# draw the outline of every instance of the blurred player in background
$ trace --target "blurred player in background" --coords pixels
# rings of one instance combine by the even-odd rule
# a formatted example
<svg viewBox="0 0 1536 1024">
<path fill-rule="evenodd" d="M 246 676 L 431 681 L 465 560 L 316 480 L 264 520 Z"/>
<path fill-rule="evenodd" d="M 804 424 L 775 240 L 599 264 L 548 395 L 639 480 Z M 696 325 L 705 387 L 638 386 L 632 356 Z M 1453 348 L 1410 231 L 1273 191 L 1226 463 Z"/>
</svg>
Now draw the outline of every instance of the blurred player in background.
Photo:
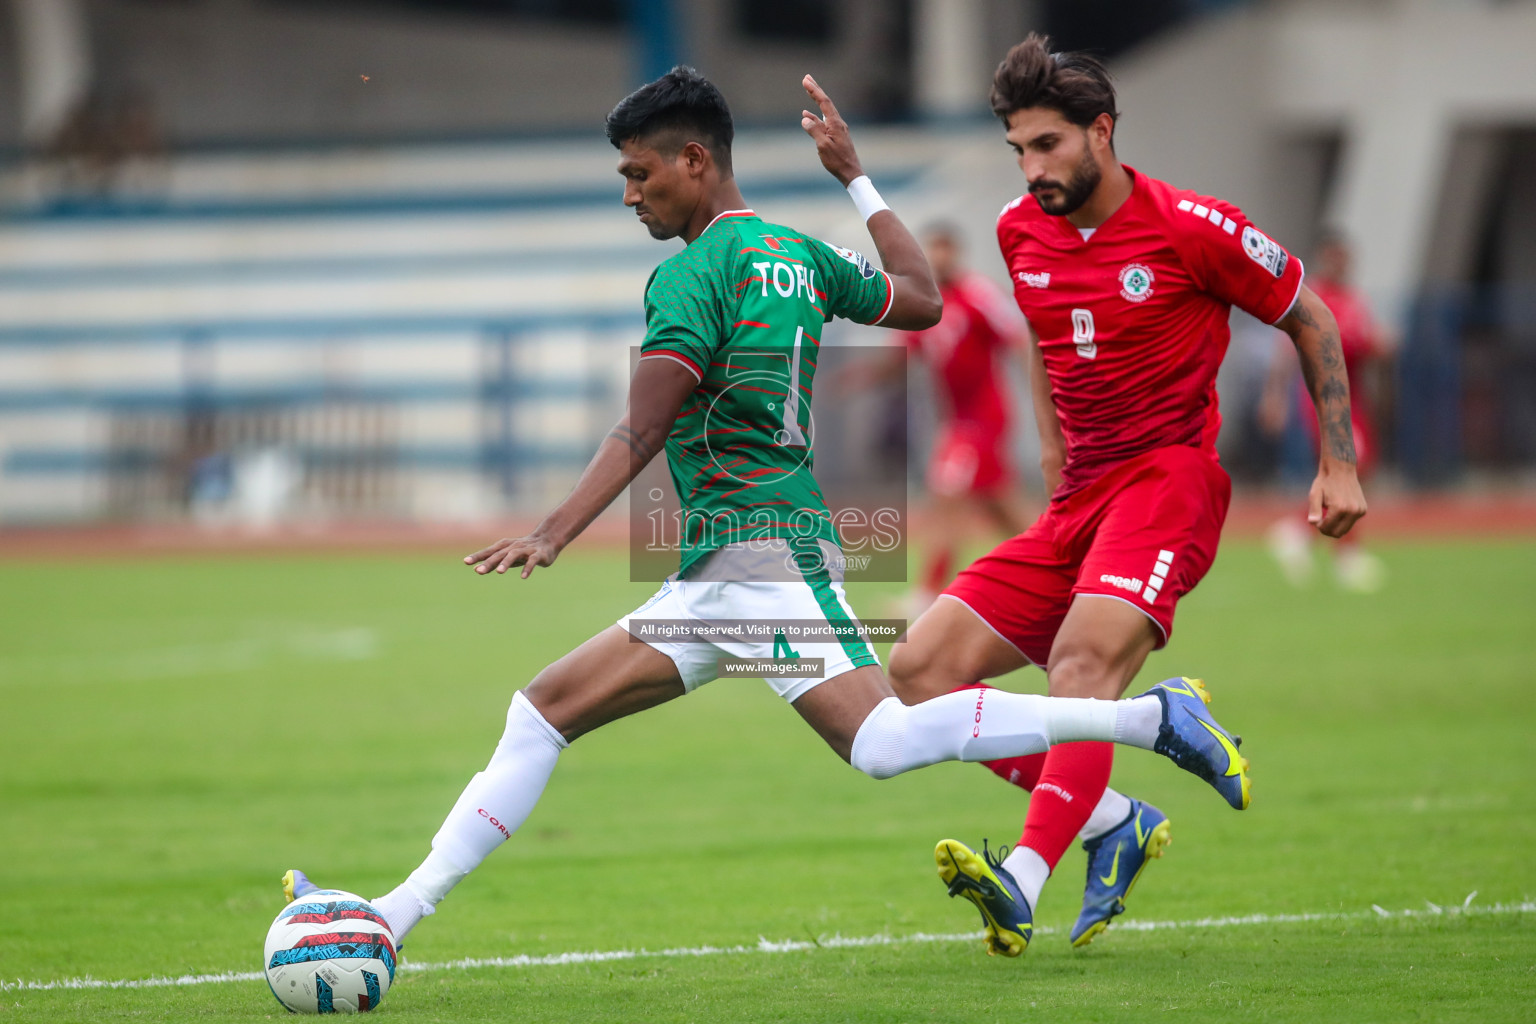
<svg viewBox="0 0 1536 1024">
<path fill-rule="evenodd" d="M 1012 465 L 1012 401 L 1009 394 L 1006 356 L 1027 351 L 1028 328 L 1016 308 L 987 277 L 964 266 L 962 238 L 956 226 L 942 223 L 930 226 L 924 233 L 925 251 L 943 295 L 944 314 L 939 324 L 927 330 L 903 334 L 908 350 L 923 361 L 935 382 L 939 427 L 927 473 L 927 486 L 933 502 L 926 554 L 913 614 L 925 610 L 952 579 L 956 549 L 964 540 L 974 512 L 1009 536 L 1024 529 L 1029 522 Z"/>
<path fill-rule="evenodd" d="M 1027 358 L 1029 329 L 1013 302 L 990 280 L 964 265 L 962 235 L 955 225 L 938 221 L 921 231 L 924 249 L 944 301 L 942 321 L 927 330 L 898 333 L 901 346 L 926 366 L 934 383 L 938 428 L 928 466 L 926 483 L 931 503 L 924 547 L 924 564 L 918 584 L 907 603 L 906 613 L 914 617 L 926 609 L 952 579 L 957 549 L 965 542 L 973 519 L 980 518 L 1009 536 L 1024 530 L 1029 520 L 1012 465 L 1012 408 L 1006 360 L 1013 355 Z M 856 381 L 883 380 L 903 373 L 907 364 L 900 349 Z"/>
<path fill-rule="evenodd" d="M 1317 408 L 1322 442 L 1308 520 L 1326 536 L 1341 537 L 1365 511 L 1350 425 L 1350 395 L 1337 326 L 1323 301 L 1303 284 L 1303 267 L 1232 205 L 1163 183 L 1120 163 L 1115 151 L 1116 97 L 1108 72 L 1083 53 L 1053 53 L 1046 38 L 1033 34 L 1011 50 L 995 74 L 991 100 L 1028 183 L 1028 192 L 1003 208 L 996 230 L 1017 298 L 1035 336 L 1031 382 L 1051 504 L 1036 523 L 963 571 L 892 651 L 891 680 L 904 700 L 918 702 L 1033 663 L 1046 669 L 1050 694 L 1116 698 L 1171 633 L 1176 604 L 1210 569 L 1229 502 L 1230 484 L 1213 446 L 1220 426 L 1214 380 L 1228 343 L 1228 317 L 1233 304 L 1291 335 Z M 944 839 L 934 853 L 950 895 L 964 895 L 981 909 L 990 951 L 1017 956 L 1027 945 L 1035 905 L 1047 878 L 1076 835 L 1090 856 L 1082 910 L 1070 936 L 1075 946 L 1088 943 L 1119 913 L 1141 870 L 1169 839 L 1168 822 L 1156 808 L 1107 788 L 1114 752 L 1108 744 L 1074 742 L 1043 755 L 989 762 L 993 771 L 1033 792 L 1020 844 L 1002 860 Z"/>
<path fill-rule="evenodd" d="M 1393 349 L 1389 337 L 1372 318 L 1367 300 L 1351 283 L 1351 247 L 1341 234 L 1328 230 L 1321 239 L 1308 284 L 1336 318 L 1350 386 L 1351 426 L 1361 480 L 1368 479 L 1378 456 L 1377 432 L 1367 385 L 1373 367 L 1389 358 Z M 1290 346 L 1280 342 L 1276 351 L 1258 411 L 1260 427 L 1276 439 L 1284 434 L 1294 411 L 1310 438 L 1315 451 L 1320 441 L 1314 405 Z M 1279 520 L 1268 532 L 1269 547 L 1287 580 L 1297 587 L 1309 584 L 1314 570 L 1311 532 L 1300 515 Z M 1367 593 L 1376 591 L 1385 583 L 1385 570 L 1380 560 L 1362 548 L 1357 530 L 1340 539 L 1332 560 L 1336 581 L 1345 589 Z"/>
<path fill-rule="evenodd" d="M 820 333 L 833 316 L 918 330 L 939 322 L 942 301 L 919 245 L 862 172 L 848 129 L 830 100 L 808 75 L 803 84 L 822 112 L 801 117 L 825 168 L 849 188 L 885 267 L 788 227 L 767 223 L 746 207 L 732 170 L 733 123 L 722 94 L 692 69 L 680 67 L 624 99 L 608 117 L 607 130 L 625 180 L 624 198 L 653 238 L 687 243 L 654 271 L 645 291 L 647 329 L 622 421 L 607 435 L 571 493 L 527 536 L 503 539 L 463 559 L 480 575 L 549 566 L 663 449 L 686 517 L 680 567 L 649 601 L 545 668 L 513 697 L 502 736 L 485 768 L 471 779 L 442 825 L 425 860 L 396 889 L 373 901 L 398 941 L 525 821 L 539 799 L 563 749 L 590 730 L 681 697 L 718 676 L 722 655 L 757 663 L 788 662 L 788 671 L 757 670 L 843 760 L 878 779 L 946 760 L 980 760 L 1046 750 L 1052 743 L 1088 739 L 1124 741 L 1155 750 L 1210 782 L 1234 808 L 1247 806 L 1248 781 L 1231 745 L 1190 686 L 1162 684 L 1134 700 L 1112 702 L 1002 693 L 947 693 L 912 707 L 897 699 L 844 597 L 839 536 L 811 468 L 811 404 Z M 316 889 L 300 871 L 283 878 L 290 902 Z M 784 622 L 819 625 L 819 639 L 786 638 Z M 720 633 L 732 623 L 768 626 L 773 632 Z M 774 369 L 744 378 L 754 366 Z"/>
</svg>

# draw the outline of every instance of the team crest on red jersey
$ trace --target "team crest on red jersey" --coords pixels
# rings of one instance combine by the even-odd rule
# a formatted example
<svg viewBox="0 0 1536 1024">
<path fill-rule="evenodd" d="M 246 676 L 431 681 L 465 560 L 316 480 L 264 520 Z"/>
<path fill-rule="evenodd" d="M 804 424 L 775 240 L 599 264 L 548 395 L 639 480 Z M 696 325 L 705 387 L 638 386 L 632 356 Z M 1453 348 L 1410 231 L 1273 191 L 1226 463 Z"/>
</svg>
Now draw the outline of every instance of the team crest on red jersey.
<svg viewBox="0 0 1536 1024">
<path fill-rule="evenodd" d="M 1127 264 L 1119 273 L 1122 297 L 1131 302 L 1140 303 L 1150 297 L 1153 289 L 1154 275 L 1150 267 L 1140 263 Z"/>
</svg>

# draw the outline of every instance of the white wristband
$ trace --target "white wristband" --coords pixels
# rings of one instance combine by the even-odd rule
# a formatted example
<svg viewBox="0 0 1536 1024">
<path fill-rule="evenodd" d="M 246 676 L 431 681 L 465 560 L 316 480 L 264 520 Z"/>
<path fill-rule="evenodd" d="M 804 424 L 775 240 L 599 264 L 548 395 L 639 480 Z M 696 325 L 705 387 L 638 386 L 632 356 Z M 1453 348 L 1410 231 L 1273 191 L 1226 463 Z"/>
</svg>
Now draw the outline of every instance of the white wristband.
<svg viewBox="0 0 1536 1024">
<path fill-rule="evenodd" d="M 866 222 L 875 214 L 881 211 L 890 209 L 872 183 L 868 175 L 861 175 L 848 184 L 847 190 L 861 216 Z"/>
</svg>

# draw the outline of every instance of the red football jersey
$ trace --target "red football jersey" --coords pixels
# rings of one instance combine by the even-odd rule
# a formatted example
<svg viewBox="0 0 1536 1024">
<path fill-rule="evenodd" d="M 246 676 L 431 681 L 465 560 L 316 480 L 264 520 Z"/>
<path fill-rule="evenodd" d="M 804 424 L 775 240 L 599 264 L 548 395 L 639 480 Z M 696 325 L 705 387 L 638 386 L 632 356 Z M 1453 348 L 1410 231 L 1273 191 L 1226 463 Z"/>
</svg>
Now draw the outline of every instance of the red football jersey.
<svg viewBox="0 0 1536 1024">
<path fill-rule="evenodd" d="M 998 360 L 1012 342 L 1024 335 L 1025 325 L 999 288 L 980 274 L 968 272 L 940 287 L 944 307 L 941 321 L 933 327 L 904 335 L 909 351 L 921 357 L 933 371 L 940 400 L 940 413 L 946 422 L 967 423 L 991 431 L 1004 432 L 1011 417 L 1005 369 Z"/>
<path fill-rule="evenodd" d="M 1005 207 L 997 223 L 999 244 L 1013 280 L 1017 302 L 1038 337 L 1067 451 L 1059 497 L 1083 487 L 1116 464 L 1154 448 L 1173 445 L 1197 446 L 1214 454 L 1220 420 L 1214 379 L 1229 342 L 1229 306 L 1236 305 L 1270 325 L 1283 318 L 1299 294 L 1304 272 L 1300 261 L 1252 225 L 1236 206 L 1155 180 L 1126 167 L 1133 178 L 1133 193 L 1086 241 L 1067 217 L 1047 215 L 1028 193 Z"/>
</svg>

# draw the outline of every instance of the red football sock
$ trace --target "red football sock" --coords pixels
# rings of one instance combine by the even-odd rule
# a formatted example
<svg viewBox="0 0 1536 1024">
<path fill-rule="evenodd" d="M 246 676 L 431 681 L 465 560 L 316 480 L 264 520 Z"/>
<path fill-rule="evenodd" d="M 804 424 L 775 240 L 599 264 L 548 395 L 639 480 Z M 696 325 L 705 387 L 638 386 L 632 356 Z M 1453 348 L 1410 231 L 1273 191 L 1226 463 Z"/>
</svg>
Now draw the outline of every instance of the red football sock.
<svg viewBox="0 0 1536 1024">
<path fill-rule="evenodd" d="M 1104 794 L 1112 771 L 1114 744 L 1102 742 L 1073 742 L 1052 747 L 1044 756 L 1044 767 L 1033 790 L 1020 844 L 1037 852 L 1053 870 L 1086 822 Z"/>
<path fill-rule="evenodd" d="M 982 764 L 1003 780 L 1027 791 L 1033 790 L 1040 776 L 1046 761 L 1047 753 L 1034 754 L 982 762 Z M 989 688 L 986 683 L 976 682 L 955 689 Z"/>
<path fill-rule="evenodd" d="M 953 549 L 947 546 L 940 546 L 931 550 L 927 557 L 922 575 L 922 587 L 928 594 L 939 594 L 952 581 Z"/>
<path fill-rule="evenodd" d="M 1033 791 L 1045 766 L 1048 752 L 983 762 L 984 766 L 1002 779 L 1027 791 Z"/>
</svg>

